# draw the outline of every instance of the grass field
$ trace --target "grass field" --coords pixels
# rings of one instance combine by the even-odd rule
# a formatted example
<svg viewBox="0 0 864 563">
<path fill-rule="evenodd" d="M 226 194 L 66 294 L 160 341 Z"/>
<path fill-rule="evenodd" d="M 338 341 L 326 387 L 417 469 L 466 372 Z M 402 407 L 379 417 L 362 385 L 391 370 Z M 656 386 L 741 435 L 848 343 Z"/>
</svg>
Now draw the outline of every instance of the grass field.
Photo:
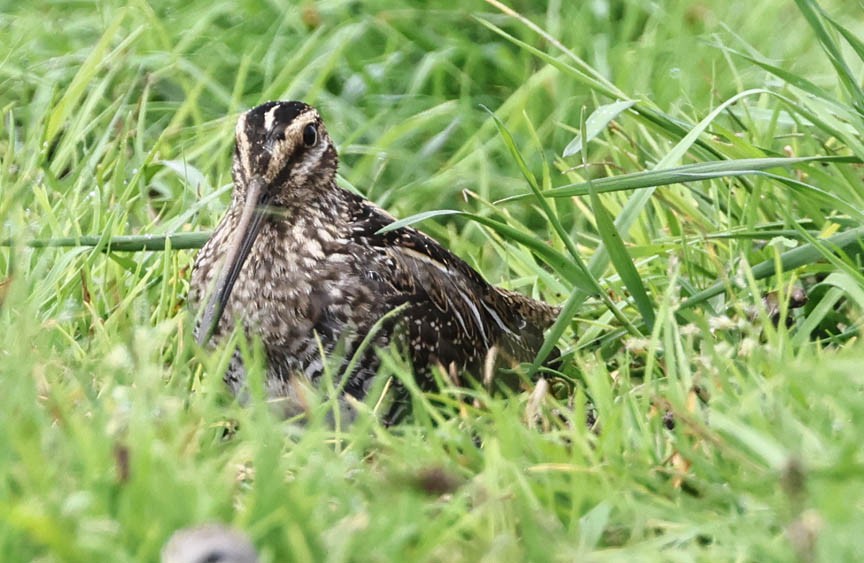
<svg viewBox="0 0 864 563">
<path fill-rule="evenodd" d="M 852 561 L 864 554 L 864 349 L 859 342 L 864 292 L 859 241 L 864 235 L 864 63 L 864 12 L 856 2 L 700 0 L 570 2 L 357 0 L 136 2 L 0 3 L 0 222 L 0 354 L 0 562 L 157 561 L 162 544 L 177 527 L 223 521 L 248 532 L 266 561 Z M 354 426 L 335 430 L 321 421 L 325 403 L 303 429 L 274 418 L 258 392 L 247 407 L 235 405 L 217 375 L 220 358 L 194 346 L 185 298 L 195 248 L 229 203 L 232 130 L 238 113 L 267 99 L 301 99 L 318 106 L 341 153 L 340 181 L 402 217 L 449 209 L 418 224 L 498 284 L 566 306 L 548 341 L 564 350 L 566 362 L 545 400 L 526 394 L 461 402 L 453 389 L 433 398 L 416 393 L 414 418 L 391 431 L 378 424 L 371 404 Z M 405 376 L 404 362 L 386 355 L 383 375 Z M 120 237 L 155 249 L 133 252 L 108 247 Z M 594 429 L 583 424 L 589 404 L 599 421 Z M 27 246 L 66 238 L 70 247 Z"/>
</svg>

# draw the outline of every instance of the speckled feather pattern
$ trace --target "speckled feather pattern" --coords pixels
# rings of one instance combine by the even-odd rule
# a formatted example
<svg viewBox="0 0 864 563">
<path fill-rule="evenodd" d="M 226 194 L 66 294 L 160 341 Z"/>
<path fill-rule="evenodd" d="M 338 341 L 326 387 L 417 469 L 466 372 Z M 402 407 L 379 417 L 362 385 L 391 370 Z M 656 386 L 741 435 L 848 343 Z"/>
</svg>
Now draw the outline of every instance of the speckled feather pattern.
<svg viewBox="0 0 864 563">
<path fill-rule="evenodd" d="M 543 342 L 543 331 L 553 323 L 560 309 L 489 284 L 465 262 L 422 233 L 410 227 L 377 233 L 395 219 L 368 201 L 335 185 L 337 154 L 315 109 L 298 102 L 270 102 L 249 111 L 239 119 L 233 173 L 235 186 L 232 205 L 196 259 L 192 277 L 190 302 L 200 309 L 216 283 L 228 250 L 236 237 L 249 180 L 256 175 L 264 180 L 270 203 L 212 335 L 215 343 L 231 332 L 237 320 L 249 334 L 259 336 L 267 353 L 269 394 L 276 397 L 293 395 L 295 378 L 315 384 L 324 369 L 318 343 L 328 355 L 340 346 L 347 358 L 377 320 L 400 305 L 406 306 L 397 321 L 386 324 L 376 336 L 375 345 L 386 346 L 396 339 L 411 360 L 419 386 L 429 389 L 434 382 L 430 369 L 436 365 L 479 373 L 490 348 L 495 347 L 504 362 L 531 361 Z M 378 368 L 378 356 L 371 348 L 347 380 L 344 391 L 362 400 Z M 242 362 L 236 354 L 225 378 L 233 390 L 238 393 L 246 382 Z M 317 129 L 316 145 L 309 147 L 301 140 L 311 124 Z M 273 143 L 279 130 L 286 140 Z"/>
</svg>

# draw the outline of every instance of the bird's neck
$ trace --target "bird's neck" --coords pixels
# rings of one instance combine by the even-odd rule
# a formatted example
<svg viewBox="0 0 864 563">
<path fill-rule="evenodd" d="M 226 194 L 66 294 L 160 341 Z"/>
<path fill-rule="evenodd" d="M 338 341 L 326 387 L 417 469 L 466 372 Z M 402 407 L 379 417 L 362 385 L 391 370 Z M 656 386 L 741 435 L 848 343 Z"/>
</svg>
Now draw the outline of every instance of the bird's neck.
<svg viewBox="0 0 864 563">
<path fill-rule="evenodd" d="M 333 181 L 325 185 L 311 185 L 298 188 L 287 189 L 275 197 L 266 209 L 262 207 L 261 211 L 272 215 L 275 220 L 281 220 L 293 222 L 314 217 L 320 220 L 337 220 L 350 205 L 352 194 L 339 187 Z M 235 193 L 232 202 L 232 214 L 239 217 L 245 204 L 244 195 Z"/>
</svg>

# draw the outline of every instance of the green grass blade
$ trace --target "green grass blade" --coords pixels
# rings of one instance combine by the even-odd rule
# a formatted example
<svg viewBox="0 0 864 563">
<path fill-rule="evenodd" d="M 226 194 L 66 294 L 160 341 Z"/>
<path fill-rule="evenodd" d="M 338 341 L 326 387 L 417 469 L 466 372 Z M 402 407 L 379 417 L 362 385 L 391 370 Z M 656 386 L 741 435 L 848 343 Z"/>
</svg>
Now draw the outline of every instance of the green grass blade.
<svg viewBox="0 0 864 563">
<path fill-rule="evenodd" d="M 575 266 L 588 280 L 591 286 L 591 294 L 599 295 L 611 313 L 633 334 L 640 334 L 627 317 L 620 311 L 603 290 L 601 285 L 595 274 L 591 272 L 582 259 L 580 254 L 573 241 L 566 231 L 555 213 L 544 196 L 533 174 L 529 169 L 511 134 L 498 117 L 492 114 L 493 119 L 505 144 L 531 188 L 532 192 L 546 219 L 566 247 Z M 537 356 L 541 358 L 534 363 L 541 363 L 546 357 Z"/>
<path fill-rule="evenodd" d="M 647 293 L 637 270 L 608 211 L 601 201 L 597 192 L 589 180 L 589 191 L 591 205 L 602 244 L 607 249 L 611 261 L 623 282 L 630 292 L 647 328 L 651 332 L 655 319 L 654 307 Z M 583 117 L 580 127 L 580 135 L 589 138 L 590 134 L 587 122 Z M 587 162 L 587 144 L 580 143 L 579 148 L 584 166 Z M 613 305 L 610 311 L 618 311 L 617 307 Z M 538 192 L 537 197 L 543 197 Z M 638 335 L 638 330 L 633 332 Z"/>
<path fill-rule="evenodd" d="M 731 105 L 749 96 L 767 92 L 761 89 L 751 89 L 731 97 L 712 111 L 678 142 L 656 165 L 655 170 L 660 170 L 673 167 L 680 161 L 718 115 Z M 635 192 L 626 202 L 621 212 L 615 220 L 615 226 L 618 232 L 626 235 L 654 194 L 655 186 Z M 592 258 L 589 267 L 590 271 L 596 275 L 607 267 L 609 258 L 607 249 L 601 244 Z"/>
<path fill-rule="evenodd" d="M 113 41 L 126 17 L 126 11 L 120 11 L 114 18 L 79 69 L 63 95 L 53 108 L 45 128 L 45 141 L 50 143 L 61 129 L 69 116 L 78 109 L 81 101 L 86 91 L 90 87 L 100 68 L 107 64 L 111 61 L 111 57 L 106 57 L 111 41 Z M 134 35 L 127 38 L 127 42 L 132 39 Z M 136 34 L 144 30 L 139 28 Z"/>
<path fill-rule="evenodd" d="M 777 158 L 761 158 L 704 162 L 689 164 L 673 168 L 651 170 L 592 180 L 591 184 L 599 194 L 626 190 L 648 188 L 680 183 L 684 183 L 728 177 L 733 177 L 757 174 L 762 171 L 775 168 L 793 168 L 799 165 L 809 163 L 828 163 L 861 164 L 861 159 L 849 156 L 813 156 L 809 157 Z M 589 182 L 581 182 L 551 189 L 542 193 L 547 197 L 566 197 L 587 196 L 589 192 Z M 522 194 L 502 201 L 509 201 L 530 196 Z"/>
<path fill-rule="evenodd" d="M 819 42 L 836 72 L 841 82 L 851 96 L 854 104 L 859 110 L 864 109 L 864 92 L 858 82 L 858 78 L 849 67 L 842 54 L 840 47 L 835 41 L 824 24 L 824 10 L 813 0 L 795 0 L 799 9 L 809 23 Z"/>
<path fill-rule="evenodd" d="M 825 10 L 819 7 L 820 12 L 823 18 L 831 24 L 843 37 L 852 48 L 858 57 L 860 61 L 864 61 L 864 42 L 856 34 L 846 27 L 842 25 L 834 18 L 825 12 Z"/>
<path fill-rule="evenodd" d="M 561 311 L 557 319 L 548 332 L 541 348 L 538 352 L 529 370 L 529 377 L 542 368 L 543 363 L 553 350 L 569 326 L 579 309 L 585 301 L 589 294 L 576 288 L 568 297 L 564 304 L 561 307 Z"/>
<path fill-rule="evenodd" d="M 590 294 L 594 294 L 596 290 L 594 283 L 585 275 L 584 271 L 577 266 L 567 257 L 553 248 L 549 244 L 533 235 L 529 235 L 510 226 L 505 223 L 486 217 L 473 214 L 465 214 L 466 218 L 490 228 L 506 239 L 515 241 L 523 245 L 534 253 L 561 275 L 570 283 Z"/>
<path fill-rule="evenodd" d="M 586 121 L 585 128 L 585 138 L 584 143 L 588 143 L 603 131 L 610 122 L 623 112 L 632 107 L 637 102 L 631 101 L 619 101 L 608 104 L 602 105 L 593 111 Z M 581 132 L 564 148 L 562 156 L 567 157 L 581 152 L 583 144 L 583 136 Z"/>
<path fill-rule="evenodd" d="M 443 216 L 458 215 L 465 215 L 465 212 L 457 210 L 440 209 L 418 213 L 395 221 L 378 230 L 376 234 L 382 234 L 406 227 L 411 226 L 424 221 L 430 218 Z"/>
<path fill-rule="evenodd" d="M 498 9 L 515 18 L 565 54 L 576 66 L 570 65 L 516 37 L 482 18 L 478 18 L 479 22 L 494 32 L 555 68 L 567 74 L 595 92 L 614 100 L 627 100 L 631 97 L 619 89 L 554 37 L 519 14 L 496 0 L 485 0 Z M 632 106 L 633 111 L 639 116 L 662 132 L 675 138 L 685 136 L 690 129 L 690 125 L 659 110 L 648 101 L 642 100 Z M 721 156 L 715 149 L 704 143 L 700 138 L 695 143 L 703 150 L 715 156 Z"/>
<path fill-rule="evenodd" d="M 590 189 L 590 198 L 592 207 L 600 236 L 604 246 L 609 254 L 610 261 L 633 298 L 638 309 L 649 332 L 652 330 L 656 317 L 653 303 L 648 295 L 638 271 L 634 264 L 608 211 L 605 207 L 596 191 Z"/>
<path fill-rule="evenodd" d="M 197 249 L 201 248 L 210 237 L 212 233 L 208 232 L 179 233 L 163 235 L 94 236 L 70 237 L 51 239 L 25 241 L 23 244 L 32 248 L 63 247 L 97 247 L 106 252 L 126 252 L 151 251 Z M 17 242 L 10 240 L 0 241 L 0 246 L 13 246 Z"/>
<path fill-rule="evenodd" d="M 593 90 L 603 93 L 612 98 L 625 98 L 624 94 L 617 89 L 615 85 L 603 76 L 555 38 L 525 17 L 496 0 L 485 0 L 491 5 L 510 16 L 515 18 L 563 52 L 577 66 L 565 65 L 565 70 Z M 554 66 L 560 64 L 554 58 L 526 43 L 521 41 L 490 22 L 478 18 L 479 22 L 488 28 L 541 58 Z"/>
<path fill-rule="evenodd" d="M 783 271 L 788 271 L 803 266 L 816 263 L 833 254 L 834 250 L 849 251 L 862 248 L 862 239 L 864 239 L 864 227 L 858 227 L 819 241 L 817 244 L 809 243 L 785 252 L 780 255 L 779 264 Z M 727 287 L 726 282 L 718 282 L 691 296 L 681 304 L 681 308 L 689 308 L 697 305 L 724 292 Z M 777 274 L 777 261 L 772 257 L 751 267 L 753 278 L 758 281 Z"/>
</svg>

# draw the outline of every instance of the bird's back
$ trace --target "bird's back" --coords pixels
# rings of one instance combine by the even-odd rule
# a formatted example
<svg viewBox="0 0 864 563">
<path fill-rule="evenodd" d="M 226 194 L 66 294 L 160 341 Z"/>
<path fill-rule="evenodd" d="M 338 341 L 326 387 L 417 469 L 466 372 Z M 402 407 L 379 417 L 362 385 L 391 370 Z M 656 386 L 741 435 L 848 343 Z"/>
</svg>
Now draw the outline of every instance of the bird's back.
<svg viewBox="0 0 864 563">
<path fill-rule="evenodd" d="M 402 304 L 406 307 L 401 323 L 407 337 L 406 345 L 416 369 L 439 365 L 446 369 L 469 370 L 479 377 L 491 349 L 498 355 L 497 367 L 533 360 L 544 341 L 544 331 L 552 325 L 560 312 L 558 308 L 520 294 L 491 285 L 475 270 L 432 238 L 410 227 L 380 232 L 395 219 L 372 204 L 345 192 L 357 210 L 353 230 L 355 243 L 367 249 L 370 263 L 379 264 L 378 276 L 386 296 L 381 302 L 380 313 Z"/>
</svg>

